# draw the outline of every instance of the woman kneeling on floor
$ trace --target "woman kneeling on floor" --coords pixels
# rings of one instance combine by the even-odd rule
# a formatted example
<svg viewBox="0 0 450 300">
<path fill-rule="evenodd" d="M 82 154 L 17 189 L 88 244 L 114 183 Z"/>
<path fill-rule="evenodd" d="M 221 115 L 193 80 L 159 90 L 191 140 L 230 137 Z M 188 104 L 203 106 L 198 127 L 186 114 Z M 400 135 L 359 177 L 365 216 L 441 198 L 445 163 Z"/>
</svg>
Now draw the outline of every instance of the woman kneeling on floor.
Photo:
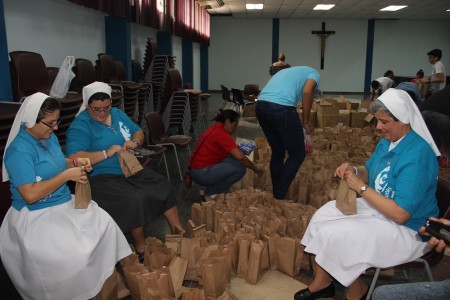
<svg viewBox="0 0 450 300">
<path fill-rule="evenodd" d="M 200 137 L 189 161 L 190 173 L 194 182 L 205 187 L 205 199 L 208 200 L 214 199 L 216 194 L 228 192 L 231 185 L 240 180 L 246 174 L 246 168 L 251 168 L 256 174 L 262 174 L 264 170 L 254 165 L 243 152 L 239 149 L 231 135 L 235 132 L 237 126 L 239 121 L 239 113 L 230 109 L 225 110 L 220 110 L 218 114 L 214 119 L 216 123 L 208 128 Z"/>
</svg>

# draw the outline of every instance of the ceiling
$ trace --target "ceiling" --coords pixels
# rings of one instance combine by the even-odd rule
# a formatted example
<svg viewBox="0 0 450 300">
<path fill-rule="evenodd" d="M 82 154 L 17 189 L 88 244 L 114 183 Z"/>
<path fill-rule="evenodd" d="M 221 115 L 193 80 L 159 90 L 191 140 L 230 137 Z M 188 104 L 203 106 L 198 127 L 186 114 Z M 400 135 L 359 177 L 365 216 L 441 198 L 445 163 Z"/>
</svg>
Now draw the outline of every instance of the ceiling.
<svg viewBox="0 0 450 300">
<path fill-rule="evenodd" d="M 198 0 L 203 5 L 209 5 L 212 7 L 208 11 L 212 17 L 219 17 L 228 16 L 239 19 L 271 19 L 275 18 L 284 19 L 357 19 L 361 20 L 376 19 L 393 19 L 408 20 L 435 21 L 450 20 L 450 11 L 445 11 L 450 9 L 450 0 Z M 389 5 L 407 5 L 407 7 L 395 12 L 380 12 L 379 10 Z M 312 9 L 317 4 L 336 4 L 330 11 L 313 11 Z M 257 4 L 264 3 L 264 10 L 246 10 L 245 5 L 247 3 Z M 219 3 L 224 4 L 220 8 Z"/>
</svg>

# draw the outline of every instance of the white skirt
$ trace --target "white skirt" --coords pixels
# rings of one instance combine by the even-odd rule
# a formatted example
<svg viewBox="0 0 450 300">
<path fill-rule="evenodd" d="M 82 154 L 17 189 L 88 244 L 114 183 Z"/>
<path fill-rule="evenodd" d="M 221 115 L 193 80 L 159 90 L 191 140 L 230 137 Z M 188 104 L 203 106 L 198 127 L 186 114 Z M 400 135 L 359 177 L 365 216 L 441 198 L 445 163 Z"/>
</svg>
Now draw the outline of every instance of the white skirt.
<svg viewBox="0 0 450 300">
<path fill-rule="evenodd" d="M 0 255 L 6 270 L 19 293 L 25 299 L 53 299 L 57 300 L 74 299 L 86 300 L 98 294 L 107 278 L 111 275 L 118 260 L 131 254 L 131 249 L 125 237 L 117 225 L 107 213 L 92 200 L 87 209 L 74 209 L 73 195 L 72 200 L 60 205 L 34 211 L 30 211 L 25 208 L 19 211 L 11 207 L 8 211 L 0 229 Z"/>
<path fill-rule="evenodd" d="M 357 215 L 344 215 L 336 208 L 335 201 L 328 202 L 315 213 L 300 243 L 306 246 L 305 251 L 316 255 L 315 260 L 322 268 L 343 285 L 347 287 L 351 284 L 367 269 L 373 267 L 385 268 L 408 262 L 420 257 L 430 250 L 425 242 L 422 242 L 418 233 L 387 218 L 369 205 L 364 198 L 357 198 Z"/>
</svg>

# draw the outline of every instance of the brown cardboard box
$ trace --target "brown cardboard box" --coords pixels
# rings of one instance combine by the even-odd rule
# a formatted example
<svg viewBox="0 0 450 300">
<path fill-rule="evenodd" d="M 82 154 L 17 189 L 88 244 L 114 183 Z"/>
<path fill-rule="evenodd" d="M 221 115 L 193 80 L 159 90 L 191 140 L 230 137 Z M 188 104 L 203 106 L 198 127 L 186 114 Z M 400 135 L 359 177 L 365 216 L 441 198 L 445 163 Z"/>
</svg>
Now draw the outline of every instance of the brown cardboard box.
<svg viewBox="0 0 450 300">
<path fill-rule="evenodd" d="M 367 110 L 367 113 L 370 109 L 370 106 L 372 102 L 373 101 L 369 100 L 365 99 L 367 100 L 361 100 L 361 103 L 360 108 L 363 108 Z"/>
<path fill-rule="evenodd" d="M 351 112 L 351 117 L 350 126 L 353 127 L 361 128 L 367 125 L 366 121 L 363 119 L 368 115 L 366 114 L 368 113 L 359 111 L 353 110 Z"/>
<path fill-rule="evenodd" d="M 342 123 L 344 127 L 345 126 L 350 127 L 350 120 L 351 122 L 350 114 L 350 110 L 339 110 L 338 123 Z"/>
<path fill-rule="evenodd" d="M 318 104 L 317 117 L 317 127 L 322 128 L 329 127 L 333 127 L 337 125 L 339 116 L 339 111 L 338 107 L 334 104 L 326 101 L 321 101 L 319 105 Z"/>
<path fill-rule="evenodd" d="M 317 111 L 313 110 L 313 107 L 310 112 L 310 122 L 315 128 L 317 125 Z M 304 125 L 303 118 L 302 110 L 299 110 L 298 112 L 300 119 L 302 123 Z"/>
</svg>

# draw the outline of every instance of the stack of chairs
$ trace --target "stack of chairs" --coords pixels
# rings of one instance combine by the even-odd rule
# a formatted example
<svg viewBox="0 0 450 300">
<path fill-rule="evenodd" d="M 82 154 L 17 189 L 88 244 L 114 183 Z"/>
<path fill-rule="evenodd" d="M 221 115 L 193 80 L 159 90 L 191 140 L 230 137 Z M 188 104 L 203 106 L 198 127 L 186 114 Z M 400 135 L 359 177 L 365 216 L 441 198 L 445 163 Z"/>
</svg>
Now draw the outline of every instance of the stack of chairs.
<svg viewBox="0 0 450 300">
<path fill-rule="evenodd" d="M 3 161 L 3 157 L 7 141 L 10 131 L 12 125 L 15 117 L 22 103 L 18 102 L 0 101 L 0 165 Z M 0 222 L 2 222 L 5 215 L 11 205 L 11 199 L 10 186 L 9 181 L 3 182 L 3 180 L 0 180 Z M 2 179 L 2 169 L 0 169 L 0 179 Z"/>
<path fill-rule="evenodd" d="M 75 64 L 73 68 L 73 72 L 75 73 L 75 77 L 72 81 L 72 88 L 77 92 L 81 93 L 83 87 L 92 83 L 97 80 L 96 73 L 93 63 L 89 60 L 81 58 L 75 59 Z M 109 83 L 112 88 L 112 95 L 111 93 L 112 106 L 120 109 L 124 111 L 123 104 L 123 89 L 121 85 L 117 84 L 113 84 Z"/>
<path fill-rule="evenodd" d="M 25 97 L 40 91 L 48 95 L 53 83 L 50 78 L 49 73 L 55 73 L 54 69 L 49 72 L 41 55 L 37 53 L 26 51 L 14 51 L 9 53 L 11 59 L 10 64 L 10 68 L 14 101 L 21 102 Z M 58 100 L 62 106 L 60 117 L 63 122 L 57 132 L 55 132 L 60 139 L 61 146 L 65 147 L 65 132 L 75 117 L 75 110 L 77 113 L 82 104 L 82 95 L 79 93 L 69 91 L 64 98 L 58 98 Z"/>
<path fill-rule="evenodd" d="M 123 110 L 130 118 L 136 122 L 138 117 L 137 113 L 138 93 L 140 88 L 140 84 L 130 81 L 125 81 L 125 69 L 123 63 L 114 59 L 113 56 L 105 53 L 99 53 L 97 62 L 96 66 L 97 74 L 97 80 L 108 83 L 117 84 L 121 86 L 123 90 Z"/>
<path fill-rule="evenodd" d="M 168 70 L 167 83 L 165 94 L 170 94 L 170 97 L 162 115 L 165 127 L 169 131 L 176 130 L 175 133 L 181 133 L 185 135 L 189 135 L 191 126 L 191 110 L 190 106 L 189 93 L 182 88 L 182 83 L 181 76 L 178 70 L 173 68 Z"/>
<path fill-rule="evenodd" d="M 174 68 L 175 64 L 175 57 L 171 56 L 163 55 L 155 55 L 146 73 L 144 78 L 145 82 L 151 83 L 153 87 L 153 91 L 154 111 L 163 112 L 171 95 L 166 93 L 167 85 L 168 70 Z"/>
<path fill-rule="evenodd" d="M 158 50 L 156 41 L 153 39 L 149 37 L 147 40 L 143 64 L 143 74 L 146 74 L 153 60 L 154 56 L 156 56 L 158 54 Z M 135 80 L 133 81 L 140 82 L 136 80 Z"/>
</svg>

